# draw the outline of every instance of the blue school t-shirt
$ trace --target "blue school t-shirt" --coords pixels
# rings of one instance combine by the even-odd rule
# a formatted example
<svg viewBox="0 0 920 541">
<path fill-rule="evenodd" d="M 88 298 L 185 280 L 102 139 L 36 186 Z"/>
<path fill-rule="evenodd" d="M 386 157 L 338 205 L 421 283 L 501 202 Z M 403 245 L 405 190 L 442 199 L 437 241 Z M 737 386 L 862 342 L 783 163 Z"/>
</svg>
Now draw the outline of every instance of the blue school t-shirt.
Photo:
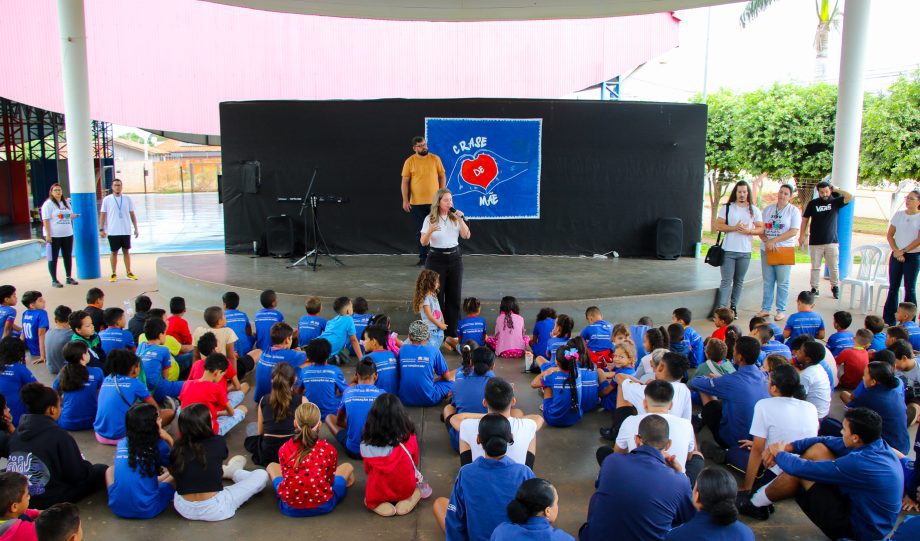
<svg viewBox="0 0 920 541">
<path fill-rule="evenodd" d="M 546 422 L 552 426 L 563 427 L 570 426 L 578 422 L 583 415 L 581 407 L 572 408 L 572 393 L 575 392 L 580 406 L 582 398 L 582 390 L 581 379 L 577 377 L 574 390 L 567 380 L 568 374 L 560 370 L 544 376 L 541 381 L 544 388 L 553 388 L 552 397 L 543 400 L 543 415 Z"/>
<path fill-rule="evenodd" d="M 557 350 L 568 342 L 570 338 L 562 337 L 551 337 L 548 341 L 546 350 L 542 354 L 535 351 L 535 354 L 542 355 L 547 359 L 555 364 L 556 354 Z"/>
<path fill-rule="evenodd" d="M 264 308 L 255 313 L 254 323 L 256 338 L 256 347 L 261 350 L 267 350 L 271 348 L 272 344 L 270 334 L 271 327 L 276 323 L 285 321 L 282 313 L 275 309 L 268 309 Z M 238 338 L 241 335 L 237 334 Z"/>
<path fill-rule="evenodd" d="M 582 389 L 581 398 L 579 402 L 583 415 L 596 409 L 599 403 L 599 389 L 598 376 L 595 368 L 579 368 L 579 378 L 581 382 Z"/>
<path fill-rule="evenodd" d="M 494 377 L 494 372 L 490 371 L 483 375 L 477 375 L 471 371 L 469 375 L 457 378 L 452 387 L 452 403 L 457 410 L 457 413 L 487 413 L 487 408 L 482 403 L 484 399 L 484 390 L 487 383 L 490 379 Z M 457 372 L 458 376 L 463 373 L 459 369 Z"/>
<path fill-rule="evenodd" d="M 417 345 L 409 343 L 402 346 L 399 355 L 399 389 L 398 396 L 405 405 L 410 406 L 429 404 L 437 401 L 440 397 L 435 391 L 434 377 L 443 375 L 449 370 L 445 359 L 439 350 L 426 344 Z"/>
<path fill-rule="evenodd" d="M 535 323 L 532 332 L 533 336 L 536 340 L 530 349 L 538 355 L 547 350 L 549 339 L 552 338 L 552 332 L 555 327 L 555 318 L 547 318 Z"/>
<path fill-rule="evenodd" d="M 307 345 L 310 341 L 320 336 L 326 328 L 327 321 L 324 318 L 310 314 L 301 317 L 298 323 L 298 343 L 300 347 Z"/>
<path fill-rule="evenodd" d="M 629 326 L 630 335 L 636 347 L 636 358 L 640 359 L 648 353 L 645 349 L 644 344 L 644 339 L 646 332 L 652 327 L 645 325 L 637 325 L 639 324 Z"/>
<path fill-rule="evenodd" d="M 357 336 L 355 324 L 352 316 L 338 315 L 327 322 L 325 329 L 319 338 L 325 339 L 330 342 L 332 355 L 339 353 L 348 343 L 351 336 Z"/>
<path fill-rule="evenodd" d="M 30 309 L 24 312 L 22 318 L 22 335 L 31 355 L 36 356 L 40 356 L 39 333 L 39 329 L 45 328 L 46 332 L 49 327 L 49 319 L 46 310 Z"/>
<path fill-rule="evenodd" d="M 251 336 L 247 336 L 246 331 L 250 324 L 249 316 L 245 312 L 235 309 L 223 311 L 225 318 L 227 327 L 233 330 L 237 337 L 237 341 L 233 345 L 237 354 L 241 356 L 246 355 L 252 348 L 253 342 Z"/>
<path fill-rule="evenodd" d="M 331 365 L 310 365 L 300 369 L 299 383 L 305 397 L 311 402 L 318 406 L 323 417 L 336 413 L 341 402 L 338 394 L 344 391 L 348 386 L 339 367 Z"/>
<path fill-rule="evenodd" d="M 95 432 L 107 439 L 117 440 L 125 437 L 125 415 L 132 404 L 138 401 L 143 401 L 151 396 L 146 387 L 136 378 L 120 375 L 111 374 L 104 379 L 98 395 L 98 403 L 95 420 L 93 426 Z"/>
<path fill-rule="evenodd" d="M 913 350 L 920 351 L 920 327 L 916 322 L 912 321 L 908 321 L 901 324 L 908 332 L 909 336 L 909 341 Z"/>
<path fill-rule="evenodd" d="M 354 454 L 360 455 L 361 436 L 369 412 L 376 398 L 386 392 L 374 385 L 359 384 L 348 388 L 343 392 L 340 403 L 339 411 L 345 411 L 347 420 L 346 435 L 346 448 Z"/>
<path fill-rule="evenodd" d="M 684 338 L 689 347 L 689 351 L 685 354 L 690 362 L 691 368 L 695 368 L 704 362 L 705 362 L 704 342 L 702 337 L 693 327 L 685 326 L 684 329 Z"/>
<path fill-rule="evenodd" d="M 858 394 L 854 391 L 854 397 L 846 406 L 850 408 L 865 407 L 877 412 L 882 419 L 882 437 L 887 444 L 906 455 L 911 451 L 910 438 L 906 422 L 907 418 L 902 385 L 892 389 L 878 384 L 870 388 L 863 387 L 863 391 Z"/>
<path fill-rule="evenodd" d="M 61 413 L 57 424 L 66 430 L 78 431 L 92 429 L 96 415 L 98 400 L 98 394 L 105 376 L 99 368 L 87 367 L 89 377 L 80 390 L 63 392 L 62 397 Z M 59 375 L 54 380 L 52 386 L 54 390 L 59 392 Z"/>
<path fill-rule="evenodd" d="M 17 315 L 17 311 L 15 307 L 6 305 L 0 305 L 0 336 L 7 322 L 14 324 Z M 20 332 L 15 330 L 11 327 L 9 336 L 16 337 L 20 337 Z"/>
<path fill-rule="evenodd" d="M 486 330 L 486 322 L 484 318 L 477 316 L 472 316 L 461 319 L 457 326 L 458 339 L 461 343 L 467 340 L 474 340 L 480 347 L 484 345 L 485 334 Z"/>
<path fill-rule="evenodd" d="M 788 359 L 792 359 L 792 354 L 790 348 L 781 342 L 771 338 L 769 342 L 761 346 L 762 359 L 771 354 L 780 354 Z"/>
<path fill-rule="evenodd" d="M 606 411 L 616 411 L 617 403 L 618 386 L 615 380 L 606 380 L 598 385 L 599 391 L 602 391 L 609 387 L 613 386 L 615 389 L 605 396 L 601 397 L 600 400 L 603 407 Z M 614 368 L 613 373 L 616 374 L 621 374 L 634 375 L 637 370 L 633 367 L 626 367 L 622 368 Z"/>
<path fill-rule="evenodd" d="M 255 371 L 255 388 L 253 397 L 257 405 L 262 397 L 271 393 L 271 378 L 272 370 L 277 363 L 284 362 L 289 363 L 295 370 L 299 370 L 301 364 L 306 361 L 306 353 L 285 348 L 271 348 L 263 350 L 259 360 L 256 364 Z"/>
<path fill-rule="evenodd" d="M 12 416 L 13 425 L 18 426 L 19 420 L 22 414 L 26 413 L 26 408 L 20 399 L 20 388 L 26 384 L 37 381 L 34 376 L 25 364 L 17 362 L 0 367 L 0 393 L 5 397 Z"/>
<path fill-rule="evenodd" d="M 816 312 L 807 311 L 805 312 L 796 312 L 788 317 L 785 329 L 791 330 L 787 342 L 801 335 L 806 334 L 817 338 L 817 333 L 825 328 L 823 320 Z"/>
<path fill-rule="evenodd" d="M 599 320 L 588 325 L 581 331 L 580 336 L 585 339 L 588 348 L 593 352 L 597 352 L 612 349 L 612 337 L 613 325 L 603 320 Z"/>
<path fill-rule="evenodd" d="M 172 364 L 171 357 L 169 350 L 166 346 L 151 344 L 147 341 L 138 346 L 137 355 L 141 361 L 141 365 L 145 375 L 148 388 L 152 391 L 158 387 L 163 379 L 162 371 L 169 368 Z"/>
<path fill-rule="evenodd" d="M 352 318 L 355 326 L 355 335 L 358 339 L 362 354 L 364 353 L 363 345 L 361 342 L 364 332 L 373 316 L 372 314 L 353 314 Z M 350 343 L 348 347 L 350 355 L 357 355 Z"/>
<path fill-rule="evenodd" d="M 836 358 L 843 350 L 855 347 L 854 338 L 854 334 L 848 331 L 840 331 L 831 335 L 827 340 L 827 347 Z"/>
<path fill-rule="evenodd" d="M 393 352 L 388 349 L 369 353 L 367 357 L 375 363 L 378 377 L 375 385 L 386 393 L 398 394 L 398 372 L 397 367 L 398 363 L 396 357 Z"/>
<path fill-rule="evenodd" d="M 873 335 L 873 338 L 868 348 L 868 350 L 880 351 L 886 349 L 885 343 L 888 335 L 884 331 Z"/>
<path fill-rule="evenodd" d="M 135 347 L 135 342 L 132 333 L 128 330 L 116 327 L 109 327 L 98 333 L 102 349 L 107 354 L 114 349 L 125 348 L 131 348 Z"/>
<path fill-rule="evenodd" d="M 157 474 L 150 477 L 142 476 L 138 470 L 131 467 L 129 463 L 128 446 L 128 441 L 126 437 L 117 444 L 114 459 L 114 482 L 108 488 L 108 504 L 112 512 L 120 518 L 141 519 L 150 519 L 156 517 L 164 510 L 160 494 L 160 485 Z M 157 445 L 161 463 L 164 467 L 169 465 L 170 447 L 162 438 Z"/>
</svg>

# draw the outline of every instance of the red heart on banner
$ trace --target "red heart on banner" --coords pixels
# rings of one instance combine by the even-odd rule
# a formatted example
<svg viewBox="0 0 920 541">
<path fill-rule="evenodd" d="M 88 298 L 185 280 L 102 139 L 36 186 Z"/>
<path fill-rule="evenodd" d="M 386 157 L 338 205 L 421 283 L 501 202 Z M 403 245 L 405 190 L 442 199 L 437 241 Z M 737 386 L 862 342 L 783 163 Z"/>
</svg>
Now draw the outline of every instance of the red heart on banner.
<svg viewBox="0 0 920 541">
<path fill-rule="evenodd" d="M 481 154 L 472 160 L 464 160 L 461 166 L 461 176 L 465 182 L 486 189 L 489 185 L 497 176 L 497 165 L 493 157 L 487 154 Z"/>
</svg>

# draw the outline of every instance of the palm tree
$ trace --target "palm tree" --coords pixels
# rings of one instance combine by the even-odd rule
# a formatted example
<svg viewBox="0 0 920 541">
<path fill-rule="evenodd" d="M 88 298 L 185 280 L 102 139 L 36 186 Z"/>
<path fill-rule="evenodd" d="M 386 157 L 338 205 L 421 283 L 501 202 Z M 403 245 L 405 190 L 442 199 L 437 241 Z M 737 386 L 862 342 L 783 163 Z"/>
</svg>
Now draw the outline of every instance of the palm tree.
<svg viewBox="0 0 920 541">
<path fill-rule="evenodd" d="M 838 29 L 841 14 L 838 8 L 838 0 L 815 0 L 816 13 L 818 18 L 818 23 L 815 34 L 814 45 L 816 51 L 815 72 L 815 77 L 819 82 L 825 80 L 829 43 L 829 36 L 831 28 Z M 750 0 L 745 7 L 740 17 L 740 26 L 745 27 L 777 0 Z"/>
</svg>

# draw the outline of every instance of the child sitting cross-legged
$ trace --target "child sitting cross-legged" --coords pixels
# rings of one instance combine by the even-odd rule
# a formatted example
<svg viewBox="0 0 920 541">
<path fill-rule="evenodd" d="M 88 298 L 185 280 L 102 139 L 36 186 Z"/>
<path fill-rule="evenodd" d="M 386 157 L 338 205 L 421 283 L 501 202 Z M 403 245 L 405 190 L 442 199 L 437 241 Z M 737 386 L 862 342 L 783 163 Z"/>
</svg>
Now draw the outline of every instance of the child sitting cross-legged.
<svg viewBox="0 0 920 541">
<path fill-rule="evenodd" d="M 186 407 L 191 404 L 204 404 L 211 413 L 212 428 L 215 434 L 223 436 L 244 419 L 248 409 L 241 405 L 235 408 L 229 404 L 226 387 L 222 380 L 229 364 L 225 355 L 218 353 L 213 353 L 204 361 L 204 372 L 200 379 L 186 381 L 181 391 L 180 400 L 183 406 Z"/>
<path fill-rule="evenodd" d="M 519 358 L 524 356 L 529 340 L 524 327 L 524 319 L 520 314 L 520 310 L 516 298 L 512 296 L 506 296 L 501 299 L 498 317 L 496 321 L 494 334 L 486 339 L 487 345 L 492 348 L 499 357 L 508 358 Z"/>
<path fill-rule="evenodd" d="M 559 314 L 555 320 L 555 324 L 550 336 L 547 340 L 547 344 L 544 351 L 534 350 L 535 359 L 529 370 L 533 373 L 543 372 L 547 367 L 553 366 L 555 362 L 555 356 L 556 350 L 570 340 L 574 326 L 574 322 L 572 318 L 565 314 Z"/>
<path fill-rule="evenodd" d="M 126 435 L 125 414 L 136 401 L 143 401 L 157 408 L 157 404 L 145 386 L 137 378 L 141 370 L 139 360 L 134 353 L 126 349 L 116 349 L 107 357 L 112 372 L 104 379 L 98 395 L 98 405 L 93 426 L 97 441 L 109 445 L 115 445 Z M 170 408 L 159 411 L 164 427 L 172 421 L 175 411 Z"/>
<path fill-rule="evenodd" d="M 377 368 L 374 362 L 368 357 L 358 362 L 356 369 L 355 384 L 345 389 L 341 398 L 341 404 L 336 415 L 330 414 L 325 417 L 325 423 L 337 440 L 344 448 L 348 456 L 353 459 L 361 459 L 360 448 L 361 436 L 368 413 L 375 399 L 385 391 L 374 385 L 377 380 Z"/>
<path fill-rule="evenodd" d="M 411 323 L 409 327 L 409 342 L 400 349 L 399 360 L 399 398 L 406 406 L 428 407 L 436 405 L 442 401 L 451 390 L 454 378 L 453 372 L 449 370 L 445 359 L 438 349 L 429 344 L 429 330 L 424 322 L 418 320 Z"/>
<path fill-rule="evenodd" d="M 366 507 L 381 516 L 405 515 L 412 511 L 423 496 L 417 485 L 416 466 L 419 462 L 419 451 L 415 427 L 404 406 L 395 394 L 385 393 L 374 401 L 366 419 L 360 447 L 367 479 L 364 503 Z"/>
<path fill-rule="evenodd" d="M 214 333 L 209 332 L 202 334 L 196 343 L 196 350 L 201 358 L 193 363 L 190 370 L 188 380 L 197 380 L 202 378 L 205 370 L 204 366 L 206 358 L 213 353 L 218 352 L 218 340 Z M 228 360 L 228 367 L 226 372 L 224 373 L 222 381 L 227 390 L 228 401 L 233 408 L 237 407 L 242 403 L 249 388 L 249 384 L 245 382 L 240 383 L 236 369 L 233 363 Z"/>
<path fill-rule="evenodd" d="M 556 355 L 556 366 L 549 369 L 532 380 L 531 387 L 543 390 L 543 415 L 546 423 L 551 426 L 560 427 L 572 426 L 580 420 L 583 414 L 581 403 L 582 388 L 578 364 L 580 354 L 573 341 L 569 341 L 566 345 L 558 347 Z"/>
<path fill-rule="evenodd" d="M 300 369 L 299 384 L 303 392 L 303 396 L 319 407 L 323 417 L 336 414 L 340 405 L 342 393 L 348 387 L 340 367 L 327 364 L 332 350 L 328 341 L 323 338 L 318 338 L 311 341 L 305 348 L 308 364 Z"/>
<path fill-rule="evenodd" d="M 67 363 L 53 382 L 52 386 L 62 397 L 62 409 L 58 424 L 66 430 L 78 431 L 92 429 L 97 409 L 97 397 L 104 378 L 102 370 L 94 367 L 87 367 L 90 357 L 88 348 L 84 342 L 74 341 L 64 346 L 63 354 Z"/>
<path fill-rule="evenodd" d="M 494 377 L 493 369 L 495 355 L 488 347 L 476 347 L 475 341 L 471 340 L 461 346 L 461 353 L 463 361 L 461 368 L 456 371 L 456 379 L 453 386 L 451 403 L 445 406 L 441 416 L 447 427 L 452 447 L 459 453 L 459 435 L 456 429 L 452 426 L 451 419 L 455 414 L 472 413 L 486 413 L 487 409 L 484 403 L 485 388 L 490 378 Z"/>
<path fill-rule="evenodd" d="M 604 409 L 611 412 L 615 411 L 617 404 L 617 384 L 615 378 L 617 374 L 635 375 L 636 349 L 631 340 L 626 340 L 616 345 L 609 366 L 611 370 L 607 371 L 597 368 L 597 375 L 599 379 L 598 396 Z M 587 378 L 583 373 L 583 378 L 586 382 Z"/>
<path fill-rule="evenodd" d="M 163 429 L 156 408 L 146 403 L 139 403 L 132 406 L 125 415 L 126 438 L 120 441 L 116 448 L 114 463 L 106 472 L 106 483 L 108 487 L 108 504 L 113 513 L 120 518 L 139 519 L 149 519 L 158 516 L 172 503 L 175 492 L 174 480 L 165 469 L 169 464 L 169 457 L 173 442 L 172 437 Z"/>
<path fill-rule="evenodd" d="M 293 517 L 307 517 L 330 513 L 345 496 L 348 487 L 354 483 L 354 469 L 349 463 L 338 465 L 338 456 L 334 447 L 318 436 L 322 421 L 320 410 L 315 404 L 308 402 L 298 406 L 295 417 L 295 436 L 282 446 L 279 452 L 279 463 L 269 464 L 266 470 L 272 480 L 282 514 Z"/>
<path fill-rule="evenodd" d="M 280 448 L 294 436 L 294 418 L 297 407 L 307 401 L 303 396 L 295 392 L 297 371 L 289 364 L 281 361 L 272 370 L 272 391 L 258 403 L 256 432 L 245 439 L 244 446 L 252 455 L 252 459 L 255 464 L 264 466 L 277 461 Z"/>
</svg>

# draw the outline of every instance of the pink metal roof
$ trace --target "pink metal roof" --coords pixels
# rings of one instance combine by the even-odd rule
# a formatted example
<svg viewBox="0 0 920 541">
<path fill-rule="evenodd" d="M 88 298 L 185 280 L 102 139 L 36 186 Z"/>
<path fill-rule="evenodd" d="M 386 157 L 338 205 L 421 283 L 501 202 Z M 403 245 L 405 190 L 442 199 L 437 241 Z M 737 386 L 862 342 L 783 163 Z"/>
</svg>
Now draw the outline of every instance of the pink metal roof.
<svg viewBox="0 0 920 541">
<path fill-rule="evenodd" d="M 267 12 L 191 0 L 86 0 L 92 118 L 120 124 L 191 133 L 219 134 L 218 103 L 233 100 L 505 97 L 522 98 L 556 98 L 612 78 L 678 45 L 678 21 L 669 13 L 601 19 L 504 22 L 418 22 L 351 19 Z M 63 111 L 63 104 L 56 4 L 55 0 L 3 0 L 0 31 L 0 96 L 54 111 Z"/>
</svg>

